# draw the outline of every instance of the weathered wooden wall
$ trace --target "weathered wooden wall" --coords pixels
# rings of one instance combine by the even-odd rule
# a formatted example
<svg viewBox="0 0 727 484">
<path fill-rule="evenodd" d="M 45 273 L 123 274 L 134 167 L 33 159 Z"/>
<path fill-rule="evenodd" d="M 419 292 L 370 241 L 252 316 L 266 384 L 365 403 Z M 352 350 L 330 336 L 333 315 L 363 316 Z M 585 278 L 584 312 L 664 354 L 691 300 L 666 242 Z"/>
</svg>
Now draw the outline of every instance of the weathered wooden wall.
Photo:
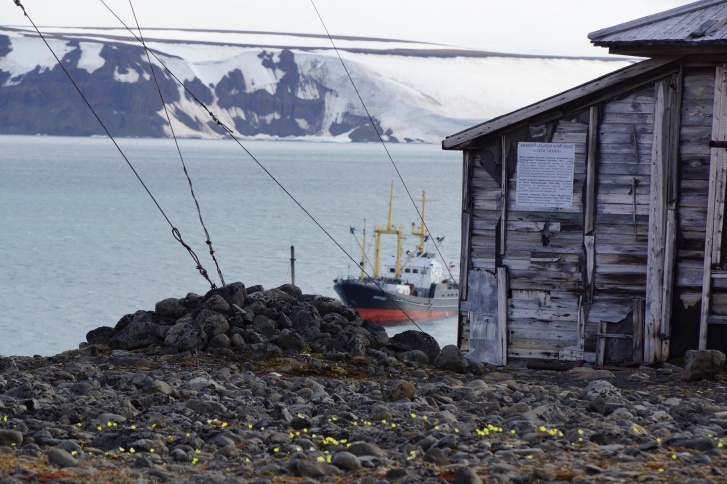
<svg viewBox="0 0 727 484">
<path fill-rule="evenodd" d="M 711 151 L 708 143 L 711 138 L 714 95 L 715 71 L 712 67 L 686 69 L 683 78 L 683 91 L 680 122 L 679 163 L 680 174 L 677 210 L 678 232 L 675 273 L 675 285 L 673 305 L 674 322 L 672 335 L 674 355 L 678 356 L 697 346 L 703 277 L 704 252 Z M 722 307 L 727 308 L 727 301 L 722 301 Z"/>
<path fill-rule="evenodd" d="M 467 151 L 463 206 L 463 240 L 470 240 L 463 253 L 462 268 L 467 268 L 463 294 L 462 339 L 468 339 L 470 318 L 486 322 L 487 331 L 478 328 L 478 333 L 505 341 L 506 353 L 498 362 L 508 358 L 557 359 L 565 353 L 580 355 L 601 353 L 601 361 L 638 358 L 639 346 L 631 338 L 635 326 L 643 324 L 646 284 L 656 80 L 650 79 L 639 86 L 619 91 L 587 107 L 553 116 L 542 123 L 523 125 L 484 140 L 477 149 Z M 576 150 L 572 208 L 519 207 L 515 204 L 517 167 L 517 142 L 574 142 Z M 477 286 L 485 279 L 494 284 L 497 268 L 506 269 L 506 314 L 483 316 L 472 303 L 477 295 L 468 296 L 466 285 Z M 492 340 L 489 347 L 498 347 Z M 497 334 L 498 326 L 504 334 Z"/>
<path fill-rule="evenodd" d="M 596 210 L 594 230 L 595 242 L 595 273 L 592 304 L 588 312 L 585 346 L 585 352 L 602 352 L 601 361 L 630 359 L 633 355 L 629 351 L 634 345 L 627 337 L 620 340 L 616 337 L 598 339 L 597 333 L 633 335 L 634 300 L 645 297 L 647 267 L 647 250 L 649 227 L 649 210 L 653 132 L 654 128 L 654 85 L 650 83 L 640 89 L 603 102 L 599 109 L 602 115 L 598 122 L 598 138 L 596 178 Z M 643 315 L 635 315 L 639 320 Z"/>
</svg>

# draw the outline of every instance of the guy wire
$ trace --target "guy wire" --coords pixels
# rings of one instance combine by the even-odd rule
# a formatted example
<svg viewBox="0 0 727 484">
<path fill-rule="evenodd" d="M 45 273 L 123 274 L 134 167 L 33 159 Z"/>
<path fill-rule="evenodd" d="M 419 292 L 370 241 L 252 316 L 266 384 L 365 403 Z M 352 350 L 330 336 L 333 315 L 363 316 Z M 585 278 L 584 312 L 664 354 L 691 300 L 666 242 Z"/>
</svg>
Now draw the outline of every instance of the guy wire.
<svg viewBox="0 0 727 484">
<path fill-rule="evenodd" d="M 100 118 L 89 101 L 56 54 L 48 42 L 27 12 L 20 0 L 14 0 L 15 5 L 21 8 L 24 15 L 32 25 L 72 84 L 92 113 L 134 174 L 171 228 L 173 236 L 188 252 L 195 262 L 197 269 L 210 285 L 213 290 L 217 286 L 211 281 L 207 272 L 201 264 L 198 257 L 190 246 L 183 241 L 181 234 L 178 229 L 174 226 L 143 180 L 106 126 Z"/>
</svg>

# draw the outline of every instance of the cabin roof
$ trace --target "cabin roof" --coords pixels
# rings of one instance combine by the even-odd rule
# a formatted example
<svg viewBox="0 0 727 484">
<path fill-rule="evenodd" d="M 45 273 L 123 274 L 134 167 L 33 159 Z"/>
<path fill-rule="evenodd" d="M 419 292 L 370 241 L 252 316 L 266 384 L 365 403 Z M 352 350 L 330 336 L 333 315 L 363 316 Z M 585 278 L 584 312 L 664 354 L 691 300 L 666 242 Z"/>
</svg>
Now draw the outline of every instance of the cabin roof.
<svg viewBox="0 0 727 484">
<path fill-rule="evenodd" d="M 660 69 L 676 60 L 676 57 L 664 57 L 656 59 L 646 60 L 607 74 L 601 77 L 512 112 L 490 120 L 447 137 L 442 143 L 442 150 L 462 150 L 467 148 L 474 139 L 494 133 L 561 107 L 562 106 L 592 97 L 597 98 L 600 92 L 610 87 Z"/>
<path fill-rule="evenodd" d="M 647 57 L 694 52 L 696 47 L 700 48 L 700 53 L 704 53 L 703 48 L 708 47 L 722 46 L 722 53 L 727 43 L 727 0 L 701 0 L 696 2 L 590 33 L 588 37 L 595 46 L 609 47 L 611 53 L 643 56 Z"/>
</svg>

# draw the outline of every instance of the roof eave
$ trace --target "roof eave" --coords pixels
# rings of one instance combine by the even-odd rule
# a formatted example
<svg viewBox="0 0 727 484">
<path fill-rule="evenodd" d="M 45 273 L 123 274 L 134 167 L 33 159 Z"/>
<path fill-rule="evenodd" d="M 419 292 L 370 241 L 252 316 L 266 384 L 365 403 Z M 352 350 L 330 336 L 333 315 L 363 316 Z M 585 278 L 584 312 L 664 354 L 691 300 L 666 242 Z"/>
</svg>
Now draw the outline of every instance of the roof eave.
<svg viewBox="0 0 727 484">
<path fill-rule="evenodd" d="M 643 61 L 616 71 L 540 101 L 512 112 L 487 121 L 468 129 L 447 137 L 442 142 L 442 150 L 459 150 L 466 149 L 474 139 L 487 135 L 545 112 L 557 108 L 580 98 L 590 95 L 608 87 L 633 78 L 666 65 L 678 59 L 678 57 L 667 56 Z"/>
</svg>

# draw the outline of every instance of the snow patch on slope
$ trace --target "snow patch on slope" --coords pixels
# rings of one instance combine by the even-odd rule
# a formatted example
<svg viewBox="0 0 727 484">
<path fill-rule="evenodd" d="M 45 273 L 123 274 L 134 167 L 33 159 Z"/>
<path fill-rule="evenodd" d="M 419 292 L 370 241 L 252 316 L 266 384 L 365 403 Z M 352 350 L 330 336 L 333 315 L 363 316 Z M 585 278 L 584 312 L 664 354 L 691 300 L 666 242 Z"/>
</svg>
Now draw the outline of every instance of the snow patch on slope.
<svg viewBox="0 0 727 484">
<path fill-rule="evenodd" d="M 82 42 L 79 44 L 81 51 L 81 55 L 77 67 L 85 70 L 90 74 L 91 74 L 105 65 L 105 59 L 102 58 L 100 54 L 103 47 L 103 43 L 89 42 Z"/>
<path fill-rule="evenodd" d="M 0 60 L 0 70 L 10 73 L 10 78 L 5 85 L 13 85 L 18 83 L 17 77 L 22 76 L 37 69 L 41 72 L 54 68 L 57 64 L 56 59 L 43 42 L 41 42 L 36 39 L 18 35 L 10 35 L 11 48 L 11 52 Z M 66 41 L 49 38 L 48 42 L 51 47 L 59 59 L 76 48 L 71 46 Z"/>
</svg>

